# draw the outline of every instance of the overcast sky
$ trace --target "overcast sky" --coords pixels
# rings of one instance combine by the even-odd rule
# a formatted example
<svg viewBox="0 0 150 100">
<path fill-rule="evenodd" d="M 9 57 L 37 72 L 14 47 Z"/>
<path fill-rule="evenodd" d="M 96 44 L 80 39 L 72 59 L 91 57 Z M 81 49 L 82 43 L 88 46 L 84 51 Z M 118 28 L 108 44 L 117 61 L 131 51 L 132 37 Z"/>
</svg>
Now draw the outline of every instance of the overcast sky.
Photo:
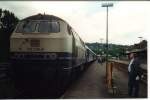
<svg viewBox="0 0 150 100">
<path fill-rule="evenodd" d="M 93 42 L 100 42 L 100 38 L 102 38 L 105 40 L 101 41 L 104 43 L 106 40 L 106 8 L 102 7 L 101 8 L 101 4 L 106 2 L 96 1 L 48 1 L 17 1 L 0 1 L 0 8 L 6 9 L 11 11 L 16 14 L 15 15 L 21 19 L 39 13 L 43 13 L 54 15 L 64 19 L 65 20 L 71 25 L 83 40 L 83 41 L 92 43 Z M 143 37 L 143 39 L 147 39 L 148 35 L 149 33 L 150 35 L 150 26 L 149 29 L 150 23 L 150 2 L 143 1 L 120 1 L 122 2 L 117 1 L 113 1 L 114 5 L 113 7 L 109 8 L 109 43 L 122 44 L 133 45 L 131 44 L 137 43 L 141 40 L 137 37 Z"/>
</svg>

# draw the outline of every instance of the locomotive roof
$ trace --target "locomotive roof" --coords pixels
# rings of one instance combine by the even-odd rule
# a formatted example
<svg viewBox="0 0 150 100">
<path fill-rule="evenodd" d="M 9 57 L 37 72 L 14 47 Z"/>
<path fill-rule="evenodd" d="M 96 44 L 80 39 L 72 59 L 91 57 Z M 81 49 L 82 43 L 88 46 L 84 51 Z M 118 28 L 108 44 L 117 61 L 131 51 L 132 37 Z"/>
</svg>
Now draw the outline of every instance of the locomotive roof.
<svg viewBox="0 0 150 100">
<path fill-rule="evenodd" d="M 38 14 L 36 15 L 30 16 L 26 18 L 22 19 L 25 20 L 60 20 L 66 22 L 64 20 L 58 17 L 53 15 L 43 14 Z"/>
</svg>

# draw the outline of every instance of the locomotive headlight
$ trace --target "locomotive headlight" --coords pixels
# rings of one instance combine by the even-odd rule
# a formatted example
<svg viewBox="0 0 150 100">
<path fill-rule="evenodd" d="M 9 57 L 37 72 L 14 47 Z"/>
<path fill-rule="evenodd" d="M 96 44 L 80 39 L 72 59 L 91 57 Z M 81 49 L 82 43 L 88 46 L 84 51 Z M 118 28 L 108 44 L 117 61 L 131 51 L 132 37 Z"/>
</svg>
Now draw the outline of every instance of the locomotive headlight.
<svg viewBox="0 0 150 100">
<path fill-rule="evenodd" d="M 12 53 L 11 56 L 11 58 L 17 59 L 18 57 L 19 56 L 15 53 Z"/>
<path fill-rule="evenodd" d="M 17 59 L 24 58 L 24 55 L 23 54 L 15 53 L 12 55 L 12 59 L 13 58 Z"/>
<path fill-rule="evenodd" d="M 24 55 L 22 54 L 21 53 L 20 58 L 24 58 Z"/>
<path fill-rule="evenodd" d="M 49 57 L 49 59 L 54 60 L 58 59 L 57 58 L 57 54 L 55 53 L 51 53 L 46 57 Z"/>
<path fill-rule="evenodd" d="M 15 56 L 15 58 L 19 59 L 20 58 L 20 54 L 16 53 Z"/>
</svg>

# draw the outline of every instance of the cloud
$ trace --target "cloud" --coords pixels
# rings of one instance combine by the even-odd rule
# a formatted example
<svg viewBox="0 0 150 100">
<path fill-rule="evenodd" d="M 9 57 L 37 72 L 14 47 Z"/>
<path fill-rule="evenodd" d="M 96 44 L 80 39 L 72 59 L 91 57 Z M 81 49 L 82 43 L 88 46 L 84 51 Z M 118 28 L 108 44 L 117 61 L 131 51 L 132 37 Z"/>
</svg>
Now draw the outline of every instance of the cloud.
<svg viewBox="0 0 150 100">
<path fill-rule="evenodd" d="M 22 1 L 18 2 L 20 1 L 1 1 L 0 3 L 0 7 L 4 9 L 8 10 L 14 13 L 15 13 L 16 16 L 21 19 L 25 17 L 30 16 L 37 13 L 37 9 L 36 11 L 32 5 L 32 2 Z"/>
<path fill-rule="evenodd" d="M 150 7 L 150 3 L 148 2 L 119 2 L 110 13 L 113 15 L 110 18 L 110 27 L 112 27 L 111 30 L 114 35 L 112 38 L 115 39 L 115 37 L 119 36 L 118 39 L 119 37 L 122 41 L 121 44 L 124 40 L 124 44 L 126 41 L 126 44 L 132 44 L 136 42 L 138 42 L 138 37 L 140 36 L 144 37 L 146 36 L 142 34 L 148 34 L 145 32 L 147 29 L 147 24 L 149 19 L 148 16 L 150 12 L 149 11 Z"/>
<path fill-rule="evenodd" d="M 120 44 L 133 44 L 139 42 L 139 41 L 138 37 L 140 36 L 144 37 L 147 36 L 147 31 L 145 30 L 149 30 L 147 26 L 148 26 L 147 24 L 149 19 L 148 18 L 150 6 L 147 2 L 143 3 L 139 2 L 120 2 L 115 5 L 114 4 L 114 8 L 110 8 L 109 11 L 109 42 Z M 75 28 L 79 31 L 80 35 L 84 38 L 82 39 L 88 42 L 100 42 L 100 38 L 104 38 L 105 40 L 106 30 L 106 12 L 104 11 L 100 11 L 102 12 L 96 12 L 91 15 L 87 16 L 86 15 L 85 13 L 80 16 L 81 15 L 80 13 L 76 14 L 76 18 L 70 18 L 75 20 L 73 20 L 74 25 L 72 25 L 77 27 Z M 83 20 L 80 20 L 81 19 Z"/>
<path fill-rule="evenodd" d="M 86 42 L 100 42 L 100 38 L 103 38 L 105 41 L 106 33 L 106 8 L 101 7 L 101 4 L 105 1 L 101 2 L 97 1 L 90 2 L 92 1 L 56 1 L 52 1 L 50 2 L 46 1 L 44 2 L 40 1 L 34 2 L 36 1 L 26 1 L 22 2 L 17 1 L 13 2 L 1 2 L 0 5 L 2 8 L 6 8 L 15 13 L 18 17 L 22 18 L 33 15 L 39 13 L 44 13 L 55 15 L 60 17 L 64 19 L 72 26 L 82 39 Z M 149 27 L 150 25 L 150 10 L 149 12 L 150 6 L 150 2 L 143 2 L 135 1 L 137 2 L 127 1 L 118 2 L 113 1 L 114 5 L 113 7 L 109 8 L 109 43 L 124 44 L 133 44 L 139 42 L 138 36 L 143 36 L 146 40 L 149 32 L 150 33 Z"/>
</svg>

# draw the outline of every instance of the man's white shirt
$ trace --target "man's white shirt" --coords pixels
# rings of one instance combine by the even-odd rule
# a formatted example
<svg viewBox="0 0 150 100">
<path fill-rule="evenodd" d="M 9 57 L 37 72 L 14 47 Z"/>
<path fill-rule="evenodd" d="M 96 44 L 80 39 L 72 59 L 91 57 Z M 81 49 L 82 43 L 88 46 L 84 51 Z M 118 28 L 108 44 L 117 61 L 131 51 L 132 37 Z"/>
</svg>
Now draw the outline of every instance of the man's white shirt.
<svg viewBox="0 0 150 100">
<path fill-rule="evenodd" d="M 130 62 L 128 67 L 128 71 L 131 72 L 131 64 L 133 63 L 134 59 L 134 57 Z M 139 76 L 136 76 L 136 80 L 139 80 Z"/>
<path fill-rule="evenodd" d="M 134 59 L 135 58 L 131 59 L 131 60 L 128 67 L 128 71 L 131 72 L 131 64 L 133 63 Z"/>
</svg>

